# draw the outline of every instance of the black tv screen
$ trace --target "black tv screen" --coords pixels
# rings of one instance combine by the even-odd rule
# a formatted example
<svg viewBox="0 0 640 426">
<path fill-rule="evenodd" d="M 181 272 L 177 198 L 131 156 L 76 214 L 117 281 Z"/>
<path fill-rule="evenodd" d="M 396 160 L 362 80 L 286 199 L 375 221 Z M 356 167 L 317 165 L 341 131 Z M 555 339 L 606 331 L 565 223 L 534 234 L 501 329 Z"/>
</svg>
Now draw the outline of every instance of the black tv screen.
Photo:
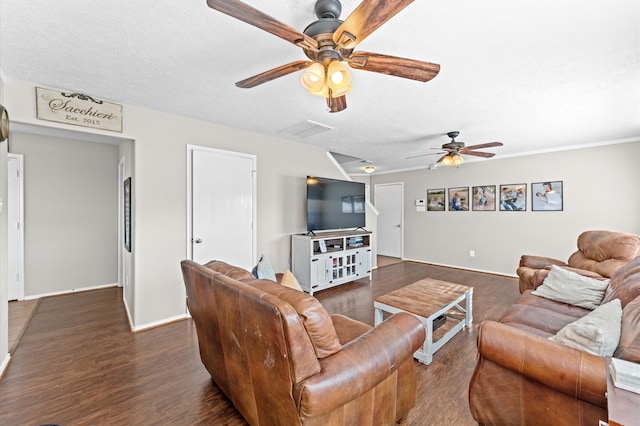
<svg viewBox="0 0 640 426">
<path fill-rule="evenodd" d="M 360 182 L 345 181 L 335 179 L 307 176 L 307 231 L 314 231 L 365 228 L 365 184 Z"/>
</svg>

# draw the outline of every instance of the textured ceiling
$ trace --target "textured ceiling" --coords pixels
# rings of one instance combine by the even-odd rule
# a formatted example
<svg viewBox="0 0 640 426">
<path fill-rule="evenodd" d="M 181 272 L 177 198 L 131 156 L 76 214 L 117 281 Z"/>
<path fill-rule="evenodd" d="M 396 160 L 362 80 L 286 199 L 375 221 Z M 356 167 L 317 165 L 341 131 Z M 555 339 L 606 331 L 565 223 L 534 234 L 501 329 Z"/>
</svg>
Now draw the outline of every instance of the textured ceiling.
<svg viewBox="0 0 640 426">
<path fill-rule="evenodd" d="M 0 65 L 8 78 L 31 81 L 44 86 L 80 92 L 120 103 L 131 104 L 308 143 L 371 162 L 379 172 L 425 167 L 439 158 L 435 155 L 406 160 L 434 149 L 449 141 L 445 134 L 456 129 L 467 146 L 499 140 L 506 145 L 494 149 L 497 158 L 588 145 L 640 140 L 640 4 L 637 0 L 591 1 L 423 0 L 412 3 L 366 39 L 357 49 L 441 64 L 439 76 L 426 83 L 351 69 L 353 92 L 347 95 L 347 110 L 330 115 L 322 98 L 307 94 L 300 82 L 300 71 L 248 90 L 236 88 L 234 82 L 289 62 L 307 59 L 299 48 L 265 32 L 208 8 L 205 0 L 148 0 L 99 2 L 82 0 L 1 0 L 0 5 Z M 301 32 L 314 19 L 314 0 L 250 0 L 246 2 Z M 281 132 L 309 120 L 333 128 L 301 139 Z M 359 4 L 358 0 L 343 0 L 342 20 Z M 342 164 L 349 173 L 362 172 L 363 163 L 355 161 Z"/>
</svg>

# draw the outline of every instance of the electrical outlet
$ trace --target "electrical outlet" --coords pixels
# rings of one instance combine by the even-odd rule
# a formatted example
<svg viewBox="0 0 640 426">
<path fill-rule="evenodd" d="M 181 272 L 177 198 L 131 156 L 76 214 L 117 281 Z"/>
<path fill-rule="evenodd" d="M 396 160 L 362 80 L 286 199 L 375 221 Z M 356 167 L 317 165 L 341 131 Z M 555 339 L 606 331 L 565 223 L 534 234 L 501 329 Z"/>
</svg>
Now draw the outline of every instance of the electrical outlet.
<svg viewBox="0 0 640 426">
<path fill-rule="evenodd" d="M 469 252 L 469 256 L 471 257 L 475 257 L 475 252 L 474 250 L 470 250 Z"/>
</svg>

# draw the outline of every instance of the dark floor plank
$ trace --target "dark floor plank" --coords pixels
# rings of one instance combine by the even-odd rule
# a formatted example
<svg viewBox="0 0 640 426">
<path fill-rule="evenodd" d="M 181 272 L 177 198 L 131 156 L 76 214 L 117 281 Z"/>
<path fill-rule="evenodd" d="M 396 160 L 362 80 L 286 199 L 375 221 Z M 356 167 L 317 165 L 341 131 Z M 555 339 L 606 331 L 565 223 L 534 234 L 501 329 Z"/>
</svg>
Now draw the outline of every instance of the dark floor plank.
<svg viewBox="0 0 640 426">
<path fill-rule="evenodd" d="M 41 301 L 13 356 L 13 360 L 0 384 L 0 424 L 4 426 L 53 423 L 64 425 L 109 425 L 207 424 L 244 425 L 244 421 L 211 381 L 199 358 L 196 336 L 192 321 L 185 320 L 135 334 L 130 334 L 119 288 L 105 289 L 46 298 Z M 314 294 L 331 313 L 341 313 L 373 325 L 373 301 L 376 297 L 426 277 L 449 281 L 474 287 L 474 325 L 487 318 L 497 319 L 519 296 L 516 279 L 410 262 L 403 262 L 375 270 L 372 281 L 365 279 Z M 461 332 L 434 355 L 434 361 L 429 367 L 415 362 L 418 385 L 417 402 L 409 417 L 409 425 L 474 425 L 468 409 L 467 388 L 475 363 L 475 326 Z"/>
</svg>

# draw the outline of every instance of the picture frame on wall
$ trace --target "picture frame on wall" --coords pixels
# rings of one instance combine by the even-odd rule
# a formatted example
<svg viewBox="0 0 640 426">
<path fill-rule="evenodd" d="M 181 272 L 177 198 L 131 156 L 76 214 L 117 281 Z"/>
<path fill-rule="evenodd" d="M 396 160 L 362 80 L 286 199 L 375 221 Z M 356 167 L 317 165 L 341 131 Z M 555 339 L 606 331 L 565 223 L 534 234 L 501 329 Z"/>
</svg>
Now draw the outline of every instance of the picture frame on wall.
<svg viewBox="0 0 640 426">
<path fill-rule="evenodd" d="M 496 211 L 496 185 L 486 185 L 484 186 L 472 186 L 472 211 Z"/>
<path fill-rule="evenodd" d="M 131 252 L 131 177 L 129 177 L 123 181 L 123 213 L 124 245 L 125 249 L 129 252 Z"/>
<path fill-rule="evenodd" d="M 439 189 L 427 189 L 427 211 L 445 211 L 446 200 L 445 191 L 444 187 Z"/>
<path fill-rule="evenodd" d="M 448 211 L 469 211 L 469 187 L 455 187 L 448 189 Z"/>
<path fill-rule="evenodd" d="M 500 211 L 527 211 L 527 183 L 522 183 L 520 184 L 501 184 L 499 188 L 500 206 Z"/>
<path fill-rule="evenodd" d="M 532 203 L 532 211 L 563 211 L 563 181 L 545 181 L 543 182 L 531 183 Z"/>
</svg>

